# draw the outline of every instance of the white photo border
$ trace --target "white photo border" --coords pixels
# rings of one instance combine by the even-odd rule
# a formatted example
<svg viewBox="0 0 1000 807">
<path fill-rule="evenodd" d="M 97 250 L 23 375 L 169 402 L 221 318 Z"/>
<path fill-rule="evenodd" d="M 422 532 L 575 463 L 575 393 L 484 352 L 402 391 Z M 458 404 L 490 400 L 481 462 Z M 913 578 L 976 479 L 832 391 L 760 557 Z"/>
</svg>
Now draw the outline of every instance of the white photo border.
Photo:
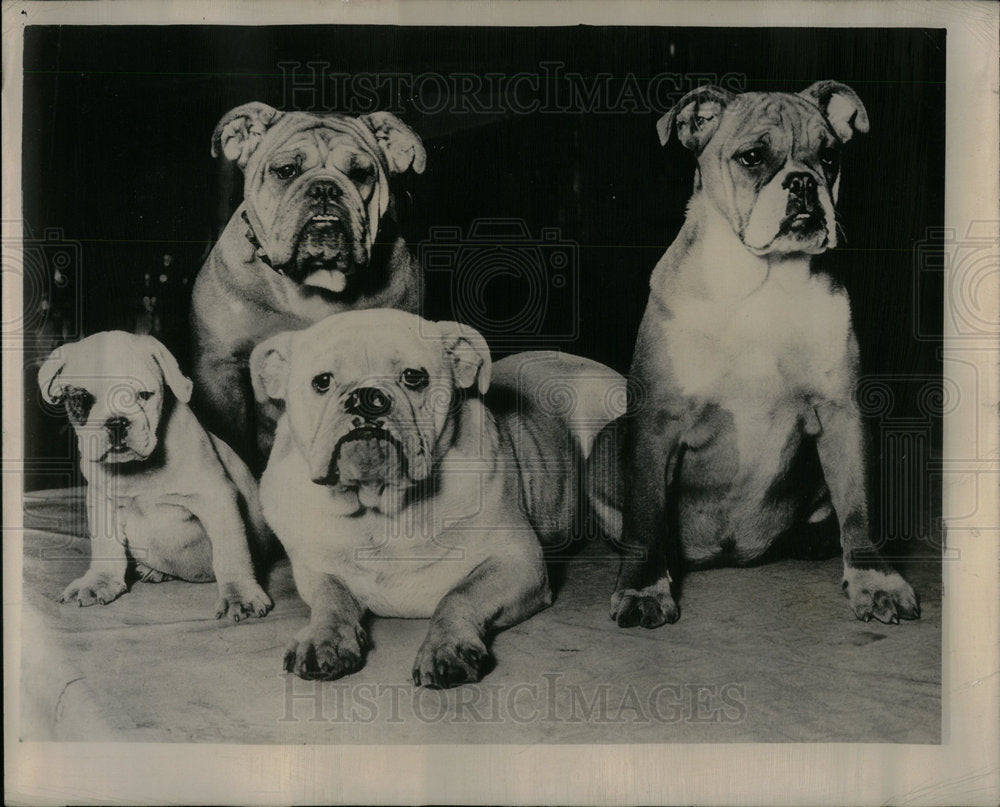
<svg viewBox="0 0 1000 807">
<path fill-rule="evenodd" d="M 788 744 L 556 746 L 367 746 L 306 747 L 158 744 L 19 743 L 21 557 L 17 541 L 3 542 L 6 799 L 10 804 L 131 803 L 282 803 L 707 804 L 996 804 L 1000 796 L 1000 697 L 1000 593 L 998 589 L 998 484 L 986 484 L 978 491 L 983 527 L 948 531 L 948 546 L 961 550 L 961 562 L 944 564 L 943 736 L 941 745 Z M 998 235 L 998 5 L 986 2 L 726 2 L 500 2 L 343 2 L 243 3 L 232 0 L 15 3 L 3 4 L 3 238 L 6 249 L 17 249 L 21 239 L 21 168 L 22 56 L 26 24 L 149 24 L 274 25 L 280 24 L 597 25 L 916 27 L 947 28 L 947 135 L 945 227 L 962 234 L 976 223 L 992 239 Z M 975 363 L 981 383 L 980 411 L 989 427 L 979 434 L 976 456 L 997 458 L 998 335 L 984 332 L 982 340 L 956 346 L 947 335 L 944 350 L 946 377 L 957 360 Z M 14 469 L 21 458 L 20 363 L 3 363 L 4 464 Z M 20 529 L 21 479 L 4 468 L 4 531 Z M 18 277 L 3 273 L 4 322 L 16 321 L 22 301 Z M 960 512 L 974 477 L 946 482 L 944 513 Z M 945 421 L 945 457 L 963 455 L 957 432 Z"/>
</svg>

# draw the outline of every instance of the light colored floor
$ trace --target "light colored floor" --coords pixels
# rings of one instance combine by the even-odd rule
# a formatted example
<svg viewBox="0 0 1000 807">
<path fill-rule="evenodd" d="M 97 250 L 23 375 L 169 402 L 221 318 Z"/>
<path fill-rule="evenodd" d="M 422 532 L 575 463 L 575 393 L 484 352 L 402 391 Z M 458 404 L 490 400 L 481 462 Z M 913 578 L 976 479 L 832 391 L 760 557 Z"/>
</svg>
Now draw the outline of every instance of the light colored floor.
<svg viewBox="0 0 1000 807">
<path fill-rule="evenodd" d="M 65 584 L 87 568 L 88 540 L 66 536 L 80 525 L 80 498 L 63 492 L 26 497 L 23 630 L 23 739 L 111 740 L 252 743 L 535 743 L 817 741 L 939 743 L 941 735 L 941 561 L 910 561 L 905 571 L 921 597 L 923 619 L 895 626 L 855 621 L 839 588 L 840 561 L 781 561 L 754 568 L 694 572 L 685 579 L 680 622 L 652 631 L 617 628 L 606 612 L 618 562 L 607 547 L 595 542 L 567 564 L 564 582 L 551 609 L 496 637 L 496 666 L 481 683 L 443 692 L 412 687 L 409 669 L 427 626 L 426 620 L 376 619 L 369 628 L 375 646 L 362 672 L 337 682 L 306 682 L 281 673 L 283 647 L 307 620 L 308 610 L 297 597 L 286 560 L 273 571 L 269 587 L 276 608 L 266 618 L 233 625 L 213 619 L 214 584 L 138 584 L 113 605 L 81 609 L 55 601 Z"/>
</svg>

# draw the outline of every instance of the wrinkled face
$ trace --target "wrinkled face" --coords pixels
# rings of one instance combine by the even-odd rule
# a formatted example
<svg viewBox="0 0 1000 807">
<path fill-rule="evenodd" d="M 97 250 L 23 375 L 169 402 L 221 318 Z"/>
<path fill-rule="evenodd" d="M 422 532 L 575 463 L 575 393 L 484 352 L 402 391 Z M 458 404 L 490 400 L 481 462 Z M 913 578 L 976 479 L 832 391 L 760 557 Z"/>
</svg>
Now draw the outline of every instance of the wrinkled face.
<svg viewBox="0 0 1000 807">
<path fill-rule="evenodd" d="M 719 126 L 698 157 L 704 191 L 729 222 L 746 247 L 755 254 L 807 253 L 817 254 L 836 245 L 835 203 L 838 189 L 841 142 L 818 107 L 799 96 L 781 93 L 749 93 L 737 96 L 721 114 Z"/>
<path fill-rule="evenodd" d="M 157 446 L 157 433 L 163 406 L 163 376 L 157 363 L 148 352 L 122 351 L 119 345 L 109 349 L 105 340 L 92 337 L 75 345 L 71 356 L 61 371 L 49 386 L 48 395 L 52 401 L 62 404 L 76 432 L 81 455 L 85 461 L 112 465 L 146 460 Z"/>
<path fill-rule="evenodd" d="M 385 309 L 338 313 L 303 331 L 282 334 L 256 348 L 250 362 L 258 390 L 264 387 L 269 397 L 283 398 L 293 440 L 307 462 L 311 481 L 343 493 L 355 493 L 362 506 L 396 510 L 402 500 L 400 493 L 431 476 L 434 463 L 448 449 L 448 426 L 461 389 L 479 381 L 481 389 L 486 389 L 489 355 L 481 336 L 465 337 L 408 313 Z M 459 329 L 453 322 L 440 325 Z"/>
<path fill-rule="evenodd" d="M 343 292 L 354 274 L 367 266 L 382 212 L 373 204 L 387 179 L 375 152 L 351 133 L 317 123 L 313 127 L 293 131 L 291 136 L 262 151 L 260 158 L 248 165 L 247 192 L 253 191 L 253 205 L 267 238 L 267 252 L 274 265 L 295 281 L 336 293 Z"/>
</svg>

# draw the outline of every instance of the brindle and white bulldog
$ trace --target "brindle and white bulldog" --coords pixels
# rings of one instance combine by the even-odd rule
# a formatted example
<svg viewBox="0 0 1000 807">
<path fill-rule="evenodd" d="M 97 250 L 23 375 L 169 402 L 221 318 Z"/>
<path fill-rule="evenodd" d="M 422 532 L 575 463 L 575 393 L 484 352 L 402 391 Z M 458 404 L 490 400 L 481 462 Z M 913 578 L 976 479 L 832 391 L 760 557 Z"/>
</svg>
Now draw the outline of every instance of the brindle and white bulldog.
<svg viewBox="0 0 1000 807">
<path fill-rule="evenodd" d="M 39 370 L 39 384 L 45 401 L 64 405 L 78 438 L 81 470 L 88 483 L 86 496 L 92 555 L 89 571 L 66 587 L 60 599 L 84 606 L 110 603 L 126 591 L 126 570 L 131 556 L 142 581 L 156 582 L 174 577 L 194 582 L 218 580 L 217 618 L 227 613 L 235 622 L 246 616 L 265 616 L 273 603 L 255 580 L 252 554 L 265 561 L 269 534 L 259 507 L 257 484 L 247 467 L 226 444 L 203 429 L 187 405 L 192 386 L 166 348 L 156 338 L 114 331 L 99 333 L 56 349 Z"/>
<path fill-rule="evenodd" d="M 391 180 L 409 171 L 423 172 L 427 155 L 418 136 L 391 113 L 379 112 L 355 118 L 343 115 L 280 111 L 262 103 L 250 103 L 231 110 L 217 125 L 212 141 L 213 154 L 235 161 L 244 173 L 244 201 L 234 214 L 195 281 L 192 304 L 195 394 L 194 407 L 207 426 L 234 446 L 253 466 L 269 451 L 273 413 L 255 413 L 247 368 L 249 353 L 261 340 L 281 331 L 302 328 L 335 312 L 359 308 L 390 307 L 417 312 L 422 299 L 422 273 L 399 232 Z"/>
<path fill-rule="evenodd" d="M 813 265 L 810 257 L 837 246 L 836 212 L 842 145 L 870 128 L 866 108 L 849 86 L 824 80 L 797 94 L 755 92 L 736 95 L 710 85 L 690 92 L 657 125 L 662 144 L 674 135 L 698 157 L 696 181 L 685 224 L 653 272 L 630 375 L 632 414 L 624 422 L 623 544 L 626 548 L 610 612 L 620 625 L 654 627 L 679 618 L 667 559 L 681 555 L 692 564 L 747 563 L 761 557 L 777 540 L 829 518 L 838 518 L 844 562 L 843 586 L 856 617 L 891 622 L 920 617 L 919 603 L 910 585 L 879 557 L 878 525 L 870 523 L 863 426 L 851 398 L 858 375 L 858 353 L 847 292 Z"/>
<path fill-rule="evenodd" d="M 263 513 L 289 554 L 299 593 L 311 609 L 311 621 L 297 635 L 285 655 L 285 669 L 305 678 L 335 679 L 362 667 L 368 647 L 364 615 L 431 618 L 429 631 L 416 657 L 412 674 L 415 684 L 443 688 L 479 680 L 488 657 L 486 642 L 492 633 L 521 622 L 551 603 L 543 548 L 564 545 L 580 515 L 580 467 L 597 434 L 612 417 L 608 391 L 625 383 L 620 375 L 591 360 L 551 353 L 524 353 L 491 365 L 490 351 L 479 332 L 453 322 L 433 323 L 402 311 L 372 310 L 336 314 L 305 330 L 281 334 L 257 346 L 250 359 L 257 397 L 285 400 L 273 449 L 261 482 Z"/>
</svg>

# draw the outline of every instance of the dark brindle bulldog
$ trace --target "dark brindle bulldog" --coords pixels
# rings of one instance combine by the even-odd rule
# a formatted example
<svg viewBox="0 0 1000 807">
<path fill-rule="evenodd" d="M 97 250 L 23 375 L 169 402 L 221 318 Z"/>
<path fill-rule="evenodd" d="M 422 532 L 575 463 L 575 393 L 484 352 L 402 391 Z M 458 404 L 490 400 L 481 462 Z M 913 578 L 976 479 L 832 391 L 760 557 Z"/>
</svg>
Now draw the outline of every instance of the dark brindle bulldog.
<svg viewBox="0 0 1000 807">
<path fill-rule="evenodd" d="M 858 353 L 847 292 L 811 264 L 811 257 L 837 245 L 834 204 L 838 193 L 842 144 L 870 128 L 866 110 L 857 95 L 844 84 L 822 80 L 800 93 L 732 93 L 706 86 L 689 93 L 657 124 L 662 144 L 675 134 L 699 159 L 695 187 L 683 228 L 653 272 L 630 375 L 635 408 L 625 427 L 622 543 L 633 550 L 622 562 L 610 612 L 620 625 L 654 627 L 679 618 L 666 559 L 682 555 L 690 564 L 747 563 L 762 557 L 781 536 L 795 537 L 827 519 L 838 518 L 844 562 L 843 586 L 856 617 L 889 622 L 920 617 L 917 599 L 910 585 L 879 557 L 877 525 L 870 524 L 862 423 L 851 399 L 858 373 Z"/>
<path fill-rule="evenodd" d="M 274 412 L 255 412 L 246 363 L 253 347 L 274 333 L 302 328 L 333 313 L 359 308 L 390 307 L 417 312 L 422 297 L 422 274 L 399 232 L 391 180 L 409 171 L 423 172 L 426 156 L 419 137 L 391 113 L 379 112 L 355 118 L 342 115 L 280 111 L 261 103 L 250 103 L 232 110 L 221 119 L 213 135 L 213 152 L 237 163 L 244 173 L 244 198 L 197 277 L 193 293 L 195 407 L 208 427 L 235 447 L 254 467 L 270 449 Z"/>
</svg>

